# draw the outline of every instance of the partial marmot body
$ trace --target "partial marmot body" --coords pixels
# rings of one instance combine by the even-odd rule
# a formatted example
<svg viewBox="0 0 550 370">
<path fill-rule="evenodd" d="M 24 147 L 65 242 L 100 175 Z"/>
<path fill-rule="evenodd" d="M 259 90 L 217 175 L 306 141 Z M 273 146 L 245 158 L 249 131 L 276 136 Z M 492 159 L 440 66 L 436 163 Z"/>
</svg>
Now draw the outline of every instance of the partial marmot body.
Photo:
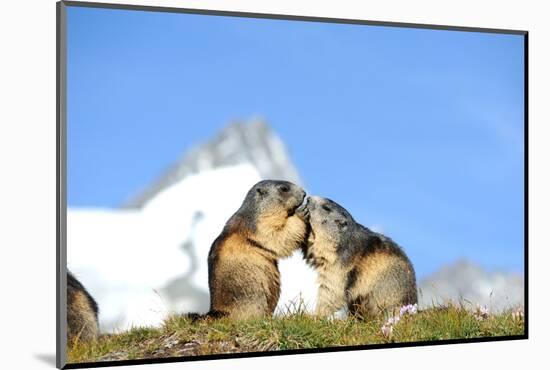
<svg viewBox="0 0 550 370">
<path fill-rule="evenodd" d="M 345 306 L 350 314 L 360 317 L 373 316 L 409 304 L 417 303 L 417 294 L 415 273 L 412 264 L 400 247 L 390 239 L 355 222 L 351 215 L 342 207 L 331 200 L 319 197 L 308 197 L 307 210 L 311 229 L 307 245 L 302 249 L 307 262 L 317 269 L 319 287 L 316 314 L 322 316 L 329 316 Z"/>
<path fill-rule="evenodd" d="M 69 272 L 67 272 L 67 338 L 69 343 L 76 341 L 90 341 L 96 339 L 99 331 L 98 322 L 98 308 L 97 304 L 93 298 L 79 281 Z"/>
<path fill-rule="evenodd" d="M 280 276 L 278 268 L 278 259 L 289 256 L 305 242 L 307 225 L 301 216 L 296 215 L 296 211 L 305 198 L 305 192 L 299 187 L 289 182 L 266 180 L 258 183 L 249 191 L 239 210 L 229 219 L 220 235 L 213 243 L 208 258 L 209 286 L 211 303 L 208 316 L 223 316 L 228 315 L 234 318 L 242 318 L 272 315 L 278 302 L 280 291 Z"/>
</svg>

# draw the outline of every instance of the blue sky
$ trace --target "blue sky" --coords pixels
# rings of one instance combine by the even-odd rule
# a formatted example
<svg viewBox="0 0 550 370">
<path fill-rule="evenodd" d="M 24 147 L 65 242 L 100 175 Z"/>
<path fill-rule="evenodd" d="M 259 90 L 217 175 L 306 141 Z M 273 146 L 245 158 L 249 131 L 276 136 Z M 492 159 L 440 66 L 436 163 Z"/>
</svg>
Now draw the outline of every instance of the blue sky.
<svg viewBox="0 0 550 370">
<path fill-rule="evenodd" d="M 76 207 L 116 207 L 154 179 L 194 143 L 207 140 L 231 120 L 263 116 L 285 142 L 309 193 L 329 197 L 343 205 L 364 225 L 376 225 L 403 246 L 412 259 L 420 277 L 457 258 L 466 257 L 489 268 L 522 271 L 524 229 L 523 36 L 466 32 L 320 23 L 68 7 L 68 205 Z"/>
</svg>

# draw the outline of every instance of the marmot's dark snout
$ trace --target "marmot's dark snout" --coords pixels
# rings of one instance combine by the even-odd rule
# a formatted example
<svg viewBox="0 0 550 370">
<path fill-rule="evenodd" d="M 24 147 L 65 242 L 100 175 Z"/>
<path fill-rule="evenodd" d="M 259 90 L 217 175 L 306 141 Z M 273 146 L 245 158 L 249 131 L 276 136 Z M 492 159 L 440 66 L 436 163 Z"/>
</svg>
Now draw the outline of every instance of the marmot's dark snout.
<svg viewBox="0 0 550 370">
<path fill-rule="evenodd" d="M 305 221 L 308 222 L 310 217 L 307 202 L 302 202 L 300 206 L 296 209 L 296 214 L 300 217 Z"/>
<path fill-rule="evenodd" d="M 306 205 L 308 209 L 310 212 L 314 210 L 317 206 L 322 204 L 323 199 L 317 196 L 308 196 L 307 198 Z"/>
<path fill-rule="evenodd" d="M 294 193 L 300 205 L 302 204 L 306 196 L 306 192 L 300 187 L 295 185 L 294 188 Z"/>
<path fill-rule="evenodd" d="M 296 185 L 292 184 L 292 189 L 290 194 L 290 198 L 287 198 L 287 207 L 289 207 L 288 212 L 289 216 L 299 213 L 299 211 L 304 205 L 304 201 L 306 197 L 306 192 L 300 187 Z"/>
</svg>

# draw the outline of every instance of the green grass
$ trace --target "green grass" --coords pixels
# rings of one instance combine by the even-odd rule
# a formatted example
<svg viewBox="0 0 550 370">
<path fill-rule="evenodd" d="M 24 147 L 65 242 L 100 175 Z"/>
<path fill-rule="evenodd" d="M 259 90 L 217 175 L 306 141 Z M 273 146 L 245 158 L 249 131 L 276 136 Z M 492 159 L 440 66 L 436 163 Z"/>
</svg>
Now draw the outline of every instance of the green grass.
<svg viewBox="0 0 550 370">
<path fill-rule="evenodd" d="M 463 307 L 446 306 L 423 310 L 414 315 L 405 315 L 393 328 L 391 335 L 383 336 L 381 329 L 387 319 L 383 317 L 367 321 L 350 318 L 343 320 L 331 320 L 312 317 L 299 310 L 292 314 L 266 319 L 235 321 L 226 318 L 193 322 L 183 316 L 172 316 L 165 321 L 161 328 L 135 328 L 126 332 L 114 335 L 102 335 L 97 341 L 90 343 L 75 343 L 68 348 L 68 359 L 70 363 L 81 362 L 189 356 L 223 353 L 251 352 L 361 345 L 371 344 L 426 341 L 518 335 L 524 335 L 524 319 L 513 318 L 511 310 L 479 320 L 468 310 Z"/>
</svg>

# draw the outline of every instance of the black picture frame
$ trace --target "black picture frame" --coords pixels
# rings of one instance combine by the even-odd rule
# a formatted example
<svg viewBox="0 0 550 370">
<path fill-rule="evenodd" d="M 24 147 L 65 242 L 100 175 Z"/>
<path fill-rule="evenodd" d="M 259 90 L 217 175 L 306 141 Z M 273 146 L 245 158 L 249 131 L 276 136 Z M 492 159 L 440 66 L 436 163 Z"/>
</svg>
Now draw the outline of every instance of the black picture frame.
<svg viewBox="0 0 550 370">
<path fill-rule="evenodd" d="M 57 303 L 56 312 L 56 367 L 66 369 L 87 368 L 211 360 L 223 359 L 331 352 L 352 351 L 387 348 L 394 348 L 518 340 L 529 339 L 529 312 L 528 283 L 529 273 L 528 264 L 529 242 L 528 238 L 529 222 L 528 218 L 529 210 L 528 178 L 529 172 L 528 160 L 529 148 L 528 131 L 529 113 L 528 84 L 529 80 L 528 59 L 529 31 L 522 30 L 482 28 L 429 24 L 405 23 L 367 20 L 274 14 L 183 8 L 72 1 L 59 1 L 56 5 L 56 37 L 57 41 L 56 86 L 56 128 L 57 132 L 56 149 L 56 278 Z M 479 338 L 379 344 L 275 351 L 204 355 L 155 359 L 144 359 L 79 363 L 67 363 L 66 352 L 67 283 L 66 279 L 67 269 L 67 221 L 67 87 L 67 47 L 66 42 L 67 34 L 66 7 L 78 7 L 172 13 L 295 21 L 318 22 L 438 30 L 522 35 L 524 39 L 524 93 L 523 97 L 524 111 L 524 213 L 524 320 L 525 330 L 523 335 Z"/>
</svg>

